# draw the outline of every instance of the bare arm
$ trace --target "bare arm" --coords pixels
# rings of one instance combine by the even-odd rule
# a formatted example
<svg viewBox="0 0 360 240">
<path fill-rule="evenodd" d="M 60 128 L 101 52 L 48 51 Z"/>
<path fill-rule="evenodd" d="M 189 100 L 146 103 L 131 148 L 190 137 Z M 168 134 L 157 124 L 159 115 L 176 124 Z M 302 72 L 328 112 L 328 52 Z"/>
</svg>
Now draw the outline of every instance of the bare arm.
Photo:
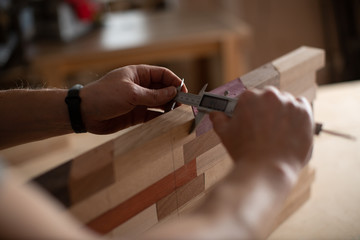
<svg viewBox="0 0 360 240">
<path fill-rule="evenodd" d="M 147 107 L 160 107 L 171 100 L 176 94 L 176 87 L 180 85 L 181 81 L 176 75 L 169 70 L 164 68 L 144 65 L 136 65 L 117 69 L 109 73 L 99 80 L 86 86 L 80 90 L 82 116 L 87 131 L 96 134 L 105 134 L 114 132 L 132 125 L 146 121 L 159 114 L 148 110 Z M 20 89 L 14 90 L 0 91 L 0 110 L 1 114 L 0 123 L 0 149 L 28 142 L 74 132 L 71 127 L 66 102 L 64 101 L 68 91 L 64 89 L 47 89 L 33 90 Z M 186 91 L 185 85 L 182 91 Z"/>
</svg>

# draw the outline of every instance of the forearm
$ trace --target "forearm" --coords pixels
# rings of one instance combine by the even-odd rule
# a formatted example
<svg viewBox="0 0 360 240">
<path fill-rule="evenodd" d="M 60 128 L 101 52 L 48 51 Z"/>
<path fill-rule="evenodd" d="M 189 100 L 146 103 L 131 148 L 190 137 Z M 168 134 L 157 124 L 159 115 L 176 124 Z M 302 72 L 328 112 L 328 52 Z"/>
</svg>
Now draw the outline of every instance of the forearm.
<svg viewBox="0 0 360 240">
<path fill-rule="evenodd" d="M 233 232 L 240 235 L 229 235 L 230 238 L 237 237 L 255 239 L 260 239 L 264 238 L 268 235 L 274 221 L 281 209 L 285 200 L 297 179 L 298 172 L 297 168 L 284 163 L 269 162 L 270 164 L 266 166 L 264 163 L 257 165 L 250 161 L 242 162 L 240 160 L 233 171 L 229 175 L 212 193 L 209 197 L 207 202 L 200 210 L 200 214 L 210 215 L 219 225 L 224 224 L 228 224 L 233 227 L 229 231 L 229 233 Z"/>
<path fill-rule="evenodd" d="M 30 184 L 22 185 L 14 175 L 10 174 L 2 175 L 0 186 L 0 239 L 33 239 L 46 240 L 50 239 L 77 240 L 85 240 L 99 239 L 101 238 L 88 230 L 72 217 L 65 212 L 65 210 L 49 198 L 41 191 L 36 187 Z"/>
<path fill-rule="evenodd" d="M 0 123 L 0 149 L 32 141 L 34 141 L 65 134 L 73 132 L 70 123 L 66 104 L 64 100 L 68 91 L 64 89 L 48 89 L 36 90 L 20 89 L 16 90 L 0 91 L 0 110 L 1 114 Z"/>
</svg>

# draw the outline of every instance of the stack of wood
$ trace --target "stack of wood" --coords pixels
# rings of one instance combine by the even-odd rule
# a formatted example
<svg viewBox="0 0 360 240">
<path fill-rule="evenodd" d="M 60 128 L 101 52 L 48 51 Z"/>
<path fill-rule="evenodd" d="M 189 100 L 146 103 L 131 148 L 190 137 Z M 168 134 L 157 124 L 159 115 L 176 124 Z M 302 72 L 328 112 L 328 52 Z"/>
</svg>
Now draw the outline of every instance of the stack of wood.
<svg viewBox="0 0 360 240">
<path fill-rule="evenodd" d="M 193 113 L 190 107 L 182 106 L 174 110 L 137 127 L 111 140 L 76 157 L 36 178 L 35 181 L 46 188 L 68 207 L 68 211 L 90 228 L 102 234 L 110 236 L 135 236 L 162 222 L 176 218 L 189 211 L 199 204 L 210 189 L 231 170 L 233 163 L 211 126 L 205 119 L 200 128 L 195 132 L 189 135 L 189 130 L 194 119 Z M 316 87 L 316 71 L 324 66 L 324 51 L 320 49 L 302 47 L 214 90 L 215 94 L 225 90 L 230 92 L 230 97 L 234 97 L 246 89 L 259 88 L 270 85 L 275 86 L 296 96 L 306 96 L 311 103 L 315 99 Z M 314 178 L 314 171 L 308 166 L 302 171 L 298 183 L 287 200 L 283 210 L 274 226 L 276 227 L 304 203 L 309 198 L 311 184 Z M 49 185 L 51 179 L 57 179 L 56 185 Z"/>
</svg>

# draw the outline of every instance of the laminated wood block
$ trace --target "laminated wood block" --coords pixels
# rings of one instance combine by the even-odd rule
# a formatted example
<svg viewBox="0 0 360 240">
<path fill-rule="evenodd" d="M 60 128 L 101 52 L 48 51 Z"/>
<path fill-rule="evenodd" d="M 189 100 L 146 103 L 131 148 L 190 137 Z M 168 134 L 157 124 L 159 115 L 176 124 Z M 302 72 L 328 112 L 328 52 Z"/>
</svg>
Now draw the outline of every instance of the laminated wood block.
<svg viewBox="0 0 360 240">
<path fill-rule="evenodd" d="M 155 203 L 149 207 L 116 228 L 111 232 L 113 237 L 120 238 L 118 237 L 127 238 L 132 238 L 136 237 L 147 230 L 154 226 L 158 221 Z"/>
<path fill-rule="evenodd" d="M 114 183 L 115 179 L 114 176 L 113 157 L 114 141 L 110 141 L 85 153 L 79 156 L 72 161 L 69 183 L 71 200 L 72 204 L 80 201 L 86 198 L 100 190 Z"/>
<path fill-rule="evenodd" d="M 307 47 L 303 46 L 273 61 L 272 60 L 272 64 L 277 70 L 280 74 L 280 89 L 284 89 L 291 82 L 295 81 L 308 73 L 313 72 L 321 68 L 325 65 L 325 54 L 324 50 L 316 48 Z"/>
<path fill-rule="evenodd" d="M 220 140 L 219 138 L 214 131 L 215 130 L 211 130 L 189 142 L 184 145 L 184 150 L 183 148 L 184 154 L 184 159 L 185 163 L 188 162 L 197 157 L 216 146 L 216 145 L 220 144 Z"/>
</svg>

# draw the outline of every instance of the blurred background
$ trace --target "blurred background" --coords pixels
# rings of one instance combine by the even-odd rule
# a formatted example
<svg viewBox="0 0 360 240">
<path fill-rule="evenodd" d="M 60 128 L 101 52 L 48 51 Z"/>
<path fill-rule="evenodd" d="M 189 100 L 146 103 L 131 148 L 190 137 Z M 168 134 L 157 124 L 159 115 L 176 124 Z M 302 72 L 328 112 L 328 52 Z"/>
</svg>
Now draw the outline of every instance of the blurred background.
<svg viewBox="0 0 360 240">
<path fill-rule="evenodd" d="M 191 92 L 197 91 L 205 83 L 210 82 L 210 88 L 214 88 L 303 45 L 326 49 L 326 68 L 318 73 L 318 85 L 360 79 L 360 0 L 168 0 L 0 0 L 0 89 L 19 87 L 68 87 L 76 83 L 86 84 L 99 78 L 109 70 L 129 64 L 152 64 L 168 67 L 185 80 Z"/>
</svg>

